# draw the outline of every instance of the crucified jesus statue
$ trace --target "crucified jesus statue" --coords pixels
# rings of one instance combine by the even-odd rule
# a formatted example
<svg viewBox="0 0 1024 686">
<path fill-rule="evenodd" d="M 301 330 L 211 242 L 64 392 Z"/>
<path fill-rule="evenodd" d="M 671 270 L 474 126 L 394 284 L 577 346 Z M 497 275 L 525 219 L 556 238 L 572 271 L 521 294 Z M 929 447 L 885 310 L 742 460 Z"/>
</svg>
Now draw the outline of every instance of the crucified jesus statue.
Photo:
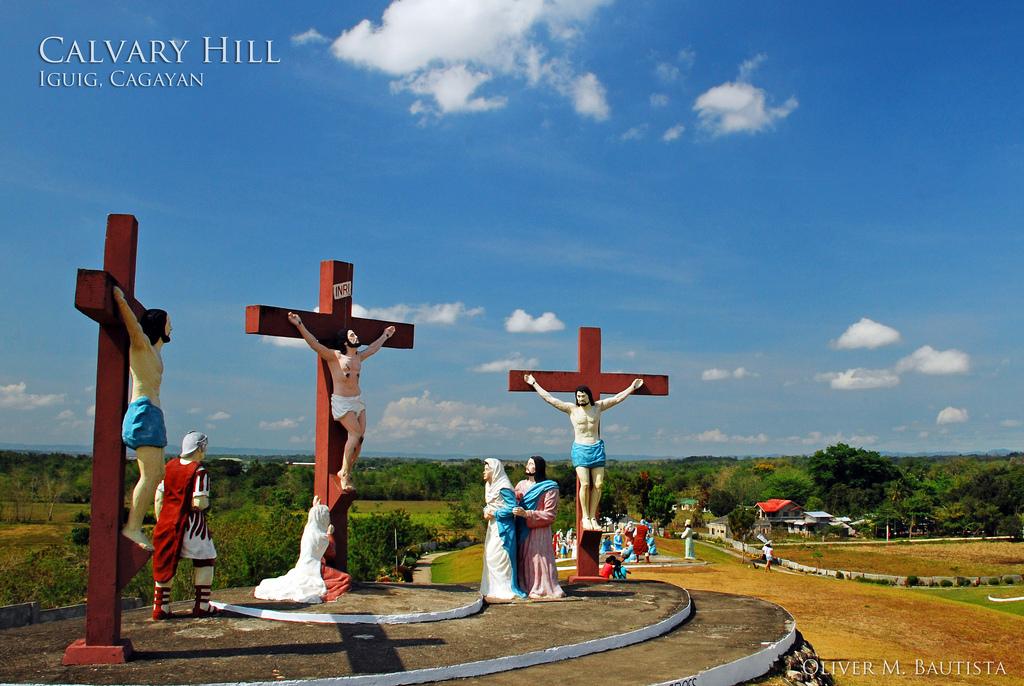
<svg viewBox="0 0 1024 686">
<path fill-rule="evenodd" d="M 348 433 L 343 452 L 343 463 L 338 475 L 342 492 L 353 492 L 352 470 L 361 450 L 367 422 L 365 408 L 359 384 L 362 361 L 376 353 L 395 332 L 395 326 L 387 326 L 380 337 L 360 352 L 361 343 L 357 334 L 351 329 L 346 332 L 339 332 L 338 340 L 344 352 L 323 345 L 307 330 L 298 314 L 289 311 L 288 319 L 297 329 L 310 348 L 326 361 L 332 377 L 331 411 L 333 419 L 339 422 Z"/>
<path fill-rule="evenodd" d="M 121 289 L 115 286 L 113 294 L 130 339 L 129 365 L 132 382 L 131 400 L 123 421 L 122 439 L 126 446 L 135 450 L 140 474 L 139 479 L 133 491 L 130 510 L 122 534 L 146 550 L 153 550 L 153 546 L 142 530 L 142 525 L 149 503 L 153 502 L 157 486 L 164 477 L 164 448 L 167 444 L 165 424 L 159 397 L 164 367 L 161 355 L 161 346 L 170 341 L 171 323 L 166 311 L 158 309 L 147 309 L 140 320 L 136 318 Z"/>
<path fill-rule="evenodd" d="M 601 530 L 597 515 L 606 464 L 604 442 L 600 437 L 600 420 L 602 412 L 620 403 L 643 385 L 643 379 L 637 378 L 624 390 L 610 398 L 594 401 L 592 392 L 588 386 L 579 386 L 575 393 L 575 404 L 559 400 L 541 387 L 532 374 L 526 373 L 524 377 L 525 382 L 536 390 L 542 399 L 557 409 L 568 414 L 574 430 L 574 440 L 571 452 L 572 463 L 580 483 L 579 493 L 583 528 L 590 530 Z"/>
</svg>

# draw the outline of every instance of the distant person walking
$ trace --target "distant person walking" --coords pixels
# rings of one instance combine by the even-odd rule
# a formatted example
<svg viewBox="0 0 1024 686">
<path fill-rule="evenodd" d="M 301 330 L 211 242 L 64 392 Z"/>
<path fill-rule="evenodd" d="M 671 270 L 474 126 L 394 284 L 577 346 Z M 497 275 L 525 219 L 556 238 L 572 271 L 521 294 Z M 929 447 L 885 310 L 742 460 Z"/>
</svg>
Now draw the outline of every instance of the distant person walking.
<svg viewBox="0 0 1024 686">
<path fill-rule="evenodd" d="M 773 560 L 773 549 L 771 541 L 767 541 L 762 548 L 762 552 L 764 556 L 765 562 L 765 571 L 770 573 Z"/>
</svg>

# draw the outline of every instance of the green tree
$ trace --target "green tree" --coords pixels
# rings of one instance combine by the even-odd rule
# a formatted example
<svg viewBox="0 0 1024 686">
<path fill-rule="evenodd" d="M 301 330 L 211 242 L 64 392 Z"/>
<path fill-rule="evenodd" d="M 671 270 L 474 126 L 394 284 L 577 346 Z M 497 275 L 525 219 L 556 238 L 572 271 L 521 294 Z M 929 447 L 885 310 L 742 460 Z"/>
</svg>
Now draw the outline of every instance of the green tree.
<svg viewBox="0 0 1024 686">
<path fill-rule="evenodd" d="M 738 506 L 728 514 L 728 520 L 729 528 L 732 533 L 733 537 L 745 541 L 749 536 L 753 528 L 755 521 L 755 516 L 754 509 L 750 507 Z"/>
<path fill-rule="evenodd" d="M 355 580 L 372 581 L 391 572 L 397 563 L 407 556 L 418 557 L 415 546 L 432 538 L 432 532 L 422 525 L 414 524 L 406 511 L 399 510 L 381 514 L 374 513 L 367 517 L 349 518 L 348 571 Z"/>
<path fill-rule="evenodd" d="M 644 513 L 647 519 L 662 524 L 666 524 L 672 520 L 673 516 L 673 506 L 676 500 L 675 495 L 662 485 L 658 484 L 651 489 L 648 498 L 647 507 Z"/>
<path fill-rule="evenodd" d="M 737 498 L 729 491 L 722 489 L 712 489 L 709 495 L 707 506 L 710 511 L 716 516 L 723 516 L 729 513 L 740 504 Z"/>
<path fill-rule="evenodd" d="M 777 469 L 765 477 L 762 498 L 767 499 L 778 498 L 791 500 L 805 507 L 815 490 L 815 484 L 811 477 L 802 470 L 791 466 L 785 466 Z"/>
</svg>

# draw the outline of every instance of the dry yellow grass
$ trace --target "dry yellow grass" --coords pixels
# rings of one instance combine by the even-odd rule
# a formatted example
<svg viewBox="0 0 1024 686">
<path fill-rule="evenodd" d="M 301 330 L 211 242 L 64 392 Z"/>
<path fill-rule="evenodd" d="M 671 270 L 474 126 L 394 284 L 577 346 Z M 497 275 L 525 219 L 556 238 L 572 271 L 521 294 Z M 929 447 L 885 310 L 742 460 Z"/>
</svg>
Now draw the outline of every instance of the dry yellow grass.
<svg viewBox="0 0 1024 686">
<path fill-rule="evenodd" d="M 961 683 L 983 686 L 1024 685 L 1024 654 L 1021 650 L 1024 618 L 923 593 L 818 577 L 757 570 L 717 549 L 698 544 L 697 556 L 713 563 L 707 567 L 635 569 L 632 578 L 657 579 L 689 588 L 758 596 L 785 607 L 796 618 L 798 627 L 825 661 L 872 661 L 876 675 L 836 676 L 839 684 L 881 684 L 944 686 Z M 1007 675 L 938 676 L 913 674 L 918 658 L 927 664 L 958 660 L 1001 662 Z M 900 662 L 905 673 L 901 677 L 880 674 L 883 660 Z"/>
<path fill-rule="evenodd" d="M 973 542 L 871 545 L 803 546 L 778 546 L 775 554 L 802 564 L 826 568 L 899 575 L 936 576 L 982 576 L 1024 573 L 1024 543 L 996 541 Z"/>
</svg>

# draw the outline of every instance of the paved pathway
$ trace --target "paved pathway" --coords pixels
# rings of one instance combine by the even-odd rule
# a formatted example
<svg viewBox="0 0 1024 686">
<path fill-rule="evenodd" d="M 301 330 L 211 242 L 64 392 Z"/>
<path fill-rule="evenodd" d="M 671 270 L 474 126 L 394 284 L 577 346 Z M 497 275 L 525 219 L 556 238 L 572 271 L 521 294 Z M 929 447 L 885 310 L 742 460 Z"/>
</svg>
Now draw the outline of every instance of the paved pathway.
<svg viewBox="0 0 1024 686">
<path fill-rule="evenodd" d="M 421 557 L 417 562 L 413 572 L 413 583 L 418 584 L 432 584 L 432 576 L 431 567 L 434 560 L 453 551 L 441 551 L 427 554 Z"/>
</svg>

